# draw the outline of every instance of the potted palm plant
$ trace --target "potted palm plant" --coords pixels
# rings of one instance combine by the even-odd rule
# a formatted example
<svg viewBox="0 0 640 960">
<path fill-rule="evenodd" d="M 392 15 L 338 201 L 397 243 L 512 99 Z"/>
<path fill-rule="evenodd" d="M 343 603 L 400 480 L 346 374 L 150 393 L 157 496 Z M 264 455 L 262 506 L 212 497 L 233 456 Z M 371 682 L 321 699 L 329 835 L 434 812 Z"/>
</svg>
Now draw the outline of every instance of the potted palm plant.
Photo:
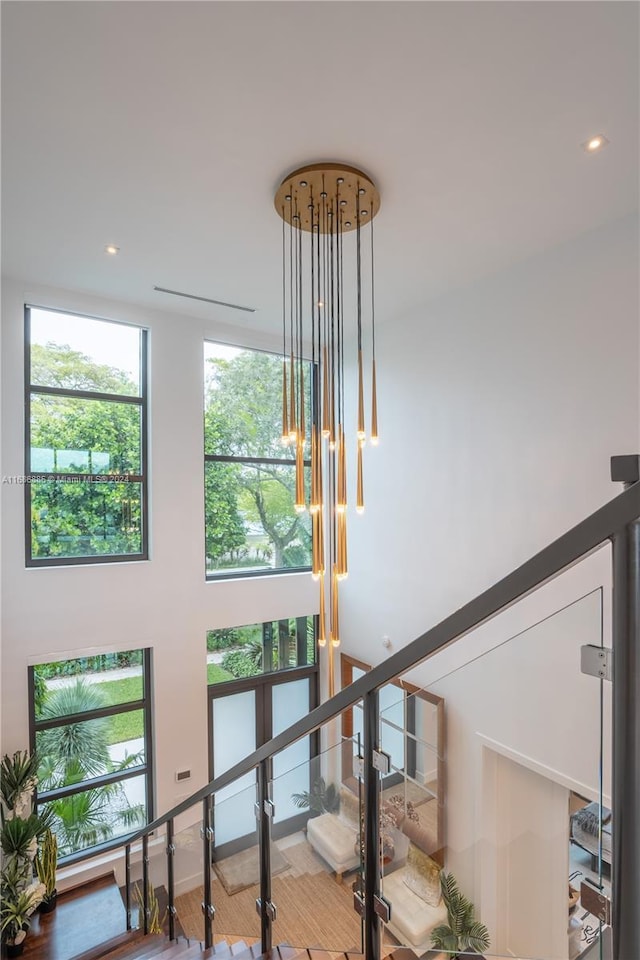
<svg viewBox="0 0 640 960">
<path fill-rule="evenodd" d="M 431 933 L 432 945 L 435 949 L 451 953 L 456 959 L 479 954 L 490 948 L 490 939 L 487 927 L 475 918 L 474 904 L 463 895 L 453 874 L 442 871 L 440 878 L 442 894 L 448 914 L 448 924 L 440 924 Z"/>
<path fill-rule="evenodd" d="M 340 806 L 340 798 L 335 784 L 330 782 L 327 786 L 324 778 L 320 776 L 313 783 L 310 791 L 292 794 L 291 798 L 294 805 L 299 809 L 308 809 L 313 813 L 319 814 L 337 812 Z"/>
<path fill-rule="evenodd" d="M 40 913 L 49 913 L 55 909 L 57 902 L 56 877 L 57 859 L 57 838 L 50 828 L 47 828 L 41 841 L 35 861 L 36 872 L 40 881 L 45 886 L 45 893 L 40 908 Z"/>
</svg>

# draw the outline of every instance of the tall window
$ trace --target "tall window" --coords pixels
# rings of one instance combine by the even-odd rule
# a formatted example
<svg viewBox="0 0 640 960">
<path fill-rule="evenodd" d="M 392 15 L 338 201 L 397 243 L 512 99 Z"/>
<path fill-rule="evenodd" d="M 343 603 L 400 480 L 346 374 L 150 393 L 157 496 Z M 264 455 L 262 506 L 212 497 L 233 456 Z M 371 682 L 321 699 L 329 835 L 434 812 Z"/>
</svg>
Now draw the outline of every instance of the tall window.
<svg viewBox="0 0 640 960">
<path fill-rule="evenodd" d="M 308 513 L 297 514 L 294 509 L 295 493 L 295 461 L 291 448 L 282 447 L 282 359 L 272 354 L 211 343 L 205 343 L 205 475 L 206 571 L 208 577 L 234 576 L 309 569 L 311 560 L 311 531 Z M 307 423 L 310 423 L 311 368 L 310 364 L 306 381 Z"/>
<path fill-rule="evenodd" d="M 26 565 L 45 565 L 147 558 L 146 473 L 146 331 L 133 326 L 27 306 L 25 313 L 26 345 Z"/>
<path fill-rule="evenodd" d="M 49 808 L 53 814 L 52 828 L 57 835 L 60 860 L 78 859 L 99 847 L 107 848 L 119 838 L 147 822 L 153 815 L 151 764 L 150 650 L 137 650 L 29 666 L 31 748 L 37 752 L 39 762 L 38 809 Z"/>
</svg>

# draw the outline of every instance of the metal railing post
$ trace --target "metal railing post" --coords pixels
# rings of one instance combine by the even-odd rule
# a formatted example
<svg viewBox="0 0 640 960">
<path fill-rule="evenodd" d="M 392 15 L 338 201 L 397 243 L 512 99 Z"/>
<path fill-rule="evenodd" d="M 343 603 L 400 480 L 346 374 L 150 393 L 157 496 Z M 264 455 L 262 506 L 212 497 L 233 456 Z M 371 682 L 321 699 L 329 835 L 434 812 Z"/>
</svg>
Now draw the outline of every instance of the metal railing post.
<svg viewBox="0 0 640 960">
<path fill-rule="evenodd" d="M 174 856 L 175 852 L 174 837 L 174 822 L 172 818 L 167 821 L 166 830 L 167 881 L 167 888 L 168 906 L 167 910 L 168 916 L 169 938 L 171 940 L 175 939 L 175 905 L 174 900 L 175 896 L 174 883 Z"/>
<path fill-rule="evenodd" d="M 131 848 L 128 843 L 125 848 L 125 897 L 126 919 L 126 928 L 129 932 L 132 928 L 131 923 Z"/>
<path fill-rule="evenodd" d="M 202 906 L 204 917 L 204 940 L 205 950 L 213 946 L 213 906 L 211 902 L 211 870 L 212 858 L 211 795 L 207 795 L 203 800 L 203 830 L 202 828 L 204 869 L 203 882 L 204 897 Z"/>
<path fill-rule="evenodd" d="M 272 942 L 271 897 L 271 861 L 270 854 L 271 832 L 271 819 L 269 813 L 269 760 L 262 760 L 258 768 L 258 794 L 259 812 L 258 819 L 260 878 L 260 913 L 261 935 L 261 950 L 263 954 L 271 950 Z"/>
<path fill-rule="evenodd" d="M 143 931 L 145 935 L 149 933 L 149 868 L 148 845 L 148 834 L 145 834 L 142 839 L 142 873 L 143 893 L 142 898 L 143 920 Z"/>
<path fill-rule="evenodd" d="M 379 960 L 381 942 L 379 922 L 376 910 L 376 901 L 380 893 L 379 823 L 380 780 L 378 771 L 374 765 L 374 752 L 378 750 L 379 695 L 377 689 L 366 694 L 364 701 L 364 828 L 364 960 Z"/>
<path fill-rule="evenodd" d="M 640 524 L 634 521 L 613 536 L 613 768 L 612 825 L 612 914 L 613 960 L 629 960 L 640 957 L 640 925 L 638 921 L 638 906 L 640 902 Z"/>
</svg>

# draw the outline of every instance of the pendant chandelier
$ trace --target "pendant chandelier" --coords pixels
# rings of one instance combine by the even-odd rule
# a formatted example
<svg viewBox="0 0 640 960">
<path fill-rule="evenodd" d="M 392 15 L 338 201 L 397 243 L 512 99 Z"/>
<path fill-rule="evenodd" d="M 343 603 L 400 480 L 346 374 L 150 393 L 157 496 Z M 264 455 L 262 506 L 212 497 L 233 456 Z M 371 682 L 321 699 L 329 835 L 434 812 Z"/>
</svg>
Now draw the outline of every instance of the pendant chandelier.
<svg viewBox="0 0 640 960">
<path fill-rule="evenodd" d="M 283 221 L 282 242 L 283 357 L 282 372 L 282 444 L 295 448 L 296 471 L 295 508 L 299 513 L 310 510 L 312 533 L 312 576 L 319 581 L 319 645 L 340 646 L 339 605 L 339 584 L 348 574 L 347 535 L 347 447 L 356 449 L 356 512 L 364 511 L 363 449 L 368 439 L 373 446 L 378 443 L 376 384 L 373 220 L 380 207 L 379 193 L 370 178 L 361 170 L 338 163 L 315 163 L 293 171 L 282 182 L 275 195 L 275 207 Z M 345 344 L 357 343 L 357 410 L 345 412 Z M 305 409 L 305 376 L 309 370 L 309 354 L 311 361 L 311 411 Z M 370 365 L 370 405 L 365 409 L 364 364 Z M 333 656 L 329 657 L 329 687 L 333 693 Z M 370 333 L 366 346 L 363 337 L 365 321 Z"/>
</svg>

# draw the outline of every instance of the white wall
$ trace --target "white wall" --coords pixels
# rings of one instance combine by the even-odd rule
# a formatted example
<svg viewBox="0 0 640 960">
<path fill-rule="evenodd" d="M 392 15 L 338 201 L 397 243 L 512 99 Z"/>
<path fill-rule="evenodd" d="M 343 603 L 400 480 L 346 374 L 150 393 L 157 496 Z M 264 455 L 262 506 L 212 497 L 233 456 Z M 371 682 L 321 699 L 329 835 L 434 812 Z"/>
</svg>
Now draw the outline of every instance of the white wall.
<svg viewBox="0 0 640 960">
<path fill-rule="evenodd" d="M 156 809 L 163 812 L 207 781 L 207 715 L 205 634 L 209 629 L 317 612 L 317 591 L 308 574 L 205 583 L 204 575 L 203 404 L 203 341 L 205 337 L 278 350 L 278 345 L 259 335 L 190 318 L 81 295 L 5 282 L 3 288 L 3 475 L 23 475 L 23 308 L 25 302 L 141 324 L 150 330 L 150 439 L 151 561 L 32 569 L 24 567 L 24 524 L 23 487 L 2 484 L 3 539 L 2 752 L 11 751 L 28 745 L 27 665 L 53 659 L 146 646 L 153 647 L 155 720 Z M 193 779 L 178 786 L 174 781 L 175 770 L 191 768 Z"/>
<path fill-rule="evenodd" d="M 350 574 L 343 587 L 342 627 L 345 650 L 367 662 L 378 662 L 385 654 L 379 639 L 387 633 L 397 649 L 473 597 L 620 491 L 609 479 L 609 456 L 639 451 L 638 223 L 636 218 L 615 223 L 399 318 L 380 323 L 377 332 L 380 446 L 365 449 L 365 514 L 350 516 L 349 541 Z"/>
<path fill-rule="evenodd" d="M 441 620 L 621 491 L 609 479 L 609 456 L 639 451 L 638 262 L 637 220 L 627 219 L 590 234 L 379 328 L 380 446 L 366 455 L 366 513 L 350 522 L 350 574 L 343 590 L 343 651 L 373 665 L 388 656 L 380 639 L 391 637 L 391 653 Z M 579 674 L 579 645 L 600 642 L 599 593 L 557 614 L 563 607 L 603 586 L 605 644 L 609 642 L 610 608 L 609 550 L 604 549 L 408 675 L 412 681 L 444 696 L 447 721 L 447 837 L 450 867 L 491 923 L 491 903 L 497 891 L 482 884 L 481 865 L 487 857 L 487 840 L 483 809 L 483 750 L 492 749 L 553 781 L 592 797 L 598 795 L 599 683 Z M 609 701 L 605 698 L 605 744 L 609 743 Z M 535 809 L 531 821 L 543 837 L 546 824 L 535 822 Z M 519 640 L 506 641 L 539 623 Z M 536 909 L 535 890 L 530 890 L 531 908 Z"/>
</svg>

